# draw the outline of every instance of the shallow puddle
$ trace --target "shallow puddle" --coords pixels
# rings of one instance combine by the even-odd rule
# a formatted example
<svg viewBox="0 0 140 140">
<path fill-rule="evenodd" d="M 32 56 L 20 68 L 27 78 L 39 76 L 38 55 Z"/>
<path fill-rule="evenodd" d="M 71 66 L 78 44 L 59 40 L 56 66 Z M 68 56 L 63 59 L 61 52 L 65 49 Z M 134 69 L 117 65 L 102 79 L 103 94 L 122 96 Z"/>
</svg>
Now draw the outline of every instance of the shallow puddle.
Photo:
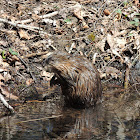
<svg viewBox="0 0 140 140">
<path fill-rule="evenodd" d="M 60 108 L 59 104 L 59 100 L 54 101 L 50 101 L 40 102 L 29 102 L 19 106 L 16 108 L 17 114 L 10 116 L 4 117 L 0 119 L 0 140 L 35 140 L 58 139 L 74 139 L 97 140 L 140 140 L 140 129 L 139 106 L 139 100 L 134 100 L 136 101 L 121 107 L 115 105 L 116 109 L 112 109 L 113 105 L 109 108 L 109 103 L 106 107 L 102 102 L 102 104 L 98 104 L 95 108 L 81 109 Z"/>
</svg>

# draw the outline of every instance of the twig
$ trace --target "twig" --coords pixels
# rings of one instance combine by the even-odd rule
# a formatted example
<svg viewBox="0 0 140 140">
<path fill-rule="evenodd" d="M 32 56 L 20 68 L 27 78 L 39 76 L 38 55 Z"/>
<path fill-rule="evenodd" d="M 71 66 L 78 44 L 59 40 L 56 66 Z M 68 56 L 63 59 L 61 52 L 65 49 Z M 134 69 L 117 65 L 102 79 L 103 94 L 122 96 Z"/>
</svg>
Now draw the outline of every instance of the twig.
<svg viewBox="0 0 140 140">
<path fill-rule="evenodd" d="M 0 22 L 9 24 L 15 27 L 17 27 L 27 29 L 33 31 L 37 31 L 35 30 L 40 31 L 40 33 L 44 34 L 45 33 L 42 28 L 38 27 L 32 26 L 21 24 L 16 23 L 9 21 L 6 19 L 4 19 L 0 18 Z M 51 35 L 49 34 L 48 34 L 49 36 Z"/>
<path fill-rule="evenodd" d="M 53 12 L 45 15 L 38 16 L 41 18 L 48 18 L 54 16 L 58 14 L 58 11 Z"/>
<path fill-rule="evenodd" d="M 48 119 L 57 118 L 63 116 L 61 115 L 56 115 L 58 116 L 53 115 L 50 117 L 46 117 L 37 119 L 33 119 L 25 121 L 17 122 L 19 123 L 23 123 L 36 121 Z"/>
<path fill-rule="evenodd" d="M 49 18 L 54 16 L 58 14 L 58 11 L 56 11 L 48 14 L 39 16 L 40 19 Z M 33 19 L 26 19 L 28 20 L 16 21 L 16 23 L 22 23 L 23 24 L 28 23 L 33 21 Z"/>
<path fill-rule="evenodd" d="M 9 105 L 7 101 L 6 101 L 1 93 L 0 94 L 0 100 L 7 109 L 10 110 L 10 111 L 13 115 L 15 112 L 12 106 Z"/>
<path fill-rule="evenodd" d="M 127 89 L 128 89 L 129 81 L 129 73 L 130 69 L 127 65 L 125 75 L 124 88 Z"/>
<path fill-rule="evenodd" d="M 43 29 L 38 27 L 25 25 L 16 23 L 9 21 L 6 19 L 4 19 L 0 18 L 0 22 L 5 23 L 7 23 L 11 25 L 16 27 L 23 28 L 31 30 L 39 30 L 43 31 Z"/>
<path fill-rule="evenodd" d="M 44 55 L 48 53 L 48 51 L 43 52 L 35 53 L 34 53 L 23 56 L 21 56 L 22 59 L 32 57 L 37 56 Z"/>
<path fill-rule="evenodd" d="M 70 48 L 68 53 L 71 53 L 73 48 L 75 47 L 75 43 L 73 42 Z"/>
</svg>

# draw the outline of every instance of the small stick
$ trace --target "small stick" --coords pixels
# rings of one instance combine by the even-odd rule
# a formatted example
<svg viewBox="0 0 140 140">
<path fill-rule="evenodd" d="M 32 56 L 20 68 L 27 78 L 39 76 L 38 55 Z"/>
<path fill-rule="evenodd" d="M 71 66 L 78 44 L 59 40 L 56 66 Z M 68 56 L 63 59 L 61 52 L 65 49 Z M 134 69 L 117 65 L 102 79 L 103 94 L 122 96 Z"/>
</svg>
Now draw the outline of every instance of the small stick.
<svg viewBox="0 0 140 140">
<path fill-rule="evenodd" d="M 43 52 L 35 53 L 34 53 L 23 56 L 21 56 L 22 59 L 32 57 L 42 55 L 44 55 L 48 53 L 48 51 Z"/>
<path fill-rule="evenodd" d="M 124 88 L 127 89 L 128 89 L 129 81 L 129 73 L 130 69 L 127 65 L 125 75 Z"/>
<path fill-rule="evenodd" d="M 25 121 L 17 122 L 19 123 L 23 123 L 30 122 L 43 120 L 55 118 L 61 117 L 63 115 L 51 115 L 53 116 L 41 118 L 37 119 L 33 119 Z"/>
<path fill-rule="evenodd" d="M 48 18 L 54 16 L 58 14 L 58 11 L 53 12 L 45 15 L 38 16 L 41 18 Z"/>
<path fill-rule="evenodd" d="M 39 16 L 40 19 L 53 17 L 54 16 L 58 14 L 58 11 L 57 11 L 44 15 Z M 16 23 L 22 23 L 23 24 L 28 23 L 33 21 L 33 19 L 26 19 L 28 20 L 16 21 Z"/>
<path fill-rule="evenodd" d="M 34 31 L 37 30 L 43 31 L 43 29 L 39 27 L 32 26 L 20 24 L 9 21 L 6 19 L 4 19 L 0 18 L 0 22 L 9 24 L 15 27 L 23 28 L 26 29 Z"/>
</svg>

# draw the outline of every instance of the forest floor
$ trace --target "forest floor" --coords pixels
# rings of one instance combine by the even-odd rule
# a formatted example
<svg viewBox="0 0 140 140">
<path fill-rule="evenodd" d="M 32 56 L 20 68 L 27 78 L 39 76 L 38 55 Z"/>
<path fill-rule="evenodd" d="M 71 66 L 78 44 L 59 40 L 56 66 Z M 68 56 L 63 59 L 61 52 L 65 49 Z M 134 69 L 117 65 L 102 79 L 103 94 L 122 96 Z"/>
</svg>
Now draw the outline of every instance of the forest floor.
<svg viewBox="0 0 140 140">
<path fill-rule="evenodd" d="M 38 94 L 46 92 L 49 94 L 54 92 L 54 90 L 49 88 L 49 81 L 51 77 L 51 74 L 46 72 L 41 65 L 42 61 L 46 56 L 45 56 L 48 52 L 58 50 L 62 51 L 62 50 L 72 54 L 78 54 L 83 55 L 92 61 L 99 71 L 103 86 L 103 91 L 109 91 L 108 94 L 103 96 L 107 96 L 112 94 L 116 96 L 123 95 L 129 90 L 133 90 L 137 97 L 140 95 L 140 20 L 140 4 L 138 0 L 128 0 L 124 1 L 120 0 L 101 0 L 103 1 L 95 0 L 48 0 L 50 1 L 42 0 L 8 0 L 10 1 L 1 0 L 0 3 L 0 94 L 8 101 L 14 100 L 23 101 L 30 99 L 39 99 Z M 112 92 L 108 90 L 108 87 L 114 88 Z M 0 112 L 2 112 L 2 106 L 0 103 Z"/>
</svg>

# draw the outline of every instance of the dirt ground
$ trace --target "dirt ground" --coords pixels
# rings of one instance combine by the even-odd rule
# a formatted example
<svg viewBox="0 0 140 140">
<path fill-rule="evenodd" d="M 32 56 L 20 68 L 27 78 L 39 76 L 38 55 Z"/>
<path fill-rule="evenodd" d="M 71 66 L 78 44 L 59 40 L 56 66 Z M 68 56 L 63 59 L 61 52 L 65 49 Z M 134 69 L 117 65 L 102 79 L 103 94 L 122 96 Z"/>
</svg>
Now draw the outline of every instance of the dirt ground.
<svg viewBox="0 0 140 140">
<path fill-rule="evenodd" d="M 6 100 L 24 101 L 28 99 L 40 99 L 40 95 L 45 92 L 49 95 L 55 91 L 54 89 L 50 89 L 49 84 L 49 80 L 51 79 L 52 75 L 44 70 L 41 64 L 45 56 L 48 52 L 58 50 L 62 51 L 62 50 L 72 54 L 79 54 L 84 56 L 91 60 L 92 62 L 97 68 L 99 70 L 102 81 L 104 93 L 111 87 L 115 89 L 111 94 L 121 93 L 123 94 L 125 90 L 133 89 L 136 94 L 140 95 L 140 27 L 140 10 L 139 12 L 140 4 L 138 0 L 128 0 L 124 1 L 120 0 L 101 0 L 103 1 L 95 0 L 48 0 L 8 0 L 10 1 L 1 0 L 0 3 L 0 78 L 0 93 L 4 96 Z"/>
</svg>

